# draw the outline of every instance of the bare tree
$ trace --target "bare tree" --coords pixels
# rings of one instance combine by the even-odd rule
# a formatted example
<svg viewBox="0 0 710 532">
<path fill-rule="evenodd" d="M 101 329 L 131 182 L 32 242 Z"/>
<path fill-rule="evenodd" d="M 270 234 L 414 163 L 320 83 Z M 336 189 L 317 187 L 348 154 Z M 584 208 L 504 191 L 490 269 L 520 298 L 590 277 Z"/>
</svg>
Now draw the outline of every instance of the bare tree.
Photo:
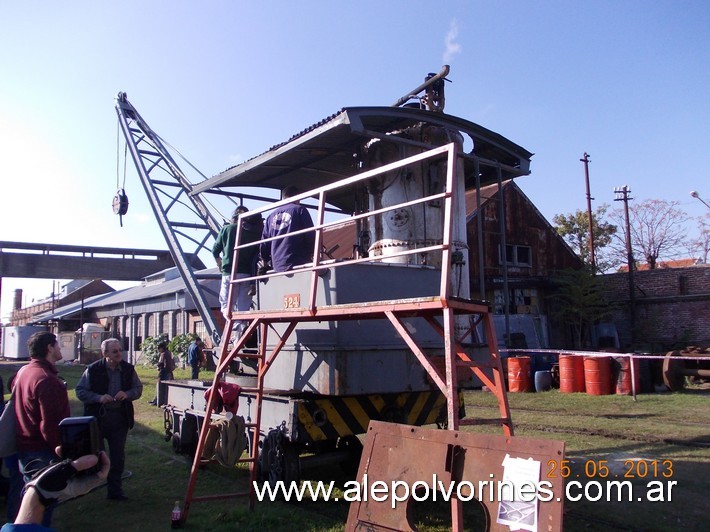
<svg viewBox="0 0 710 532">
<path fill-rule="evenodd" d="M 707 264 L 710 253 L 710 213 L 706 213 L 705 215 L 697 218 L 699 235 L 697 238 L 690 241 L 688 250 L 690 255 L 694 258 L 697 258 L 702 264 Z"/>
<path fill-rule="evenodd" d="M 631 238 L 631 246 L 636 260 L 644 259 L 650 269 L 657 268 L 659 260 L 670 260 L 678 258 L 684 254 L 688 247 L 689 240 L 686 223 L 690 218 L 684 211 L 679 208 L 680 203 L 676 201 L 658 200 L 651 199 L 640 202 L 629 202 L 629 218 Z M 625 235 L 623 231 L 616 234 L 615 251 L 625 256 Z M 610 216 L 621 227 L 625 226 L 623 209 L 615 209 Z"/>
</svg>

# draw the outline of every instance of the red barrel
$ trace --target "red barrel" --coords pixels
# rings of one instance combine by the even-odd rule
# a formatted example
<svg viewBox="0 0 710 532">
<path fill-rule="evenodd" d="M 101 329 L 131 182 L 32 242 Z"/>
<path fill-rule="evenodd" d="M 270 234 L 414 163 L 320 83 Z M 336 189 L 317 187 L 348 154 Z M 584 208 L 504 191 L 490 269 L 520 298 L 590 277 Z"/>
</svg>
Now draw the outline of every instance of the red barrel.
<svg viewBox="0 0 710 532">
<path fill-rule="evenodd" d="M 631 395 L 632 393 L 631 365 L 629 357 L 615 357 L 615 366 L 617 370 L 617 375 L 615 385 L 615 390 L 616 394 L 627 395 Z M 640 362 L 639 359 L 633 359 L 634 385 L 636 393 L 640 393 L 641 387 Z"/>
<path fill-rule="evenodd" d="M 585 392 L 585 374 L 583 360 L 582 356 L 564 355 L 559 355 L 559 362 L 560 392 L 566 393 Z"/>
<path fill-rule="evenodd" d="M 518 357 L 508 357 L 508 374 L 509 392 L 527 392 L 532 391 L 531 366 L 531 360 L 529 356 L 522 356 Z"/>
<path fill-rule="evenodd" d="M 611 394 L 612 390 L 611 367 L 611 357 L 584 357 L 584 364 L 585 385 L 587 394 L 594 395 L 606 395 Z"/>
</svg>

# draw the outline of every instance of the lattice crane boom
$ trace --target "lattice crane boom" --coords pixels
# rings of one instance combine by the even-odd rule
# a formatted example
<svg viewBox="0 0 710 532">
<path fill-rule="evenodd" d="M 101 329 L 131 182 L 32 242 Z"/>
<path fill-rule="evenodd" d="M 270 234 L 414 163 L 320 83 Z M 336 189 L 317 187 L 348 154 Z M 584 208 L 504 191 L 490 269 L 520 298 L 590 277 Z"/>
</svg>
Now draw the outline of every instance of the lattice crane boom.
<svg viewBox="0 0 710 532">
<path fill-rule="evenodd" d="M 188 180 L 159 137 L 148 125 L 128 100 L 125 92 L 117 94 L 115 106 L 120 126 L 150 204 L 177 269 L 214 345 L 220 345 L 221 334 L 203 288 L 199 283 L 181 240 L 194 243 L 196 247 L 193 253 L 195 257 L 203 250 L 211 251 L 210 243 L 218 234 L 221 224 L 211 212 L 199 194 L 192 194 L 194 185 Z M 201 222 L 195 223 L 179 219 L 178 204 L 188 208 Z M 158 173 L 164 179 L 158 179 Z"/>
</svg>

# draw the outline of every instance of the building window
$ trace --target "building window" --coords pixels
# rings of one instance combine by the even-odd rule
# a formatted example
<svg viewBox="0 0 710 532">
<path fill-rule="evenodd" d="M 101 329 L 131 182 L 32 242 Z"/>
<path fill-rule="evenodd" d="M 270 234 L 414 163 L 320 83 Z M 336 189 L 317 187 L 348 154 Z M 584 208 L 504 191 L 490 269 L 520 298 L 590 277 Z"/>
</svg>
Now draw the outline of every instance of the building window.
<svg viewBox="0 0 710 532">
<path fill-rule="evenodd" d="M 506 263 L 511 266 L 519 266 L 532 267 L 532 250 L 530 246 L 512 245 L 506 245 Z M 499 246 L 499 263 L 503 264 L 502 254 Z"/>
<path fill-rule="evenodd" d="M 508 314 L 530 314 L 537 315 L 540 313 L 540 309 L 538 293 L 536 288 L 530 288 L 520 289 L 514 288 L 509 291 L 509 300 Z M 495 314 L 505 314 L 505 304 L 504 291 L 499 289 L 494 291 L 494 302 L 493 309 Z"/>
<path fill-rule="evenodd" d="M 134 349 L 139 350 L 143 339 L 144 323 L 144 318 L 142 314 L 136 320 L 136 324 L 134 332 L 133 330 L 134 344 Z"/>
<path fill-rule="evenodd" d="M 180 335 L 184 333 L 184 311 L 176 311 L 174 315 L 175 325 L 175 336 Z"/>
<path fill-rule="evenodd" d="M 156 330 L 155 315 L 153 314 L 146 314 L 146 318 L 145 316 L 147 327 L 147 336 L 154 337 L 156 336 Z"/>
<path fill-rule="evenodd" d="M 206 328 L 202 320 L 199 321 L 195 321 L 193 325 L 194 325 L 194 334 L 198 335 L 204 342 L 208 337 L 207 333 Z"/>
</svg>

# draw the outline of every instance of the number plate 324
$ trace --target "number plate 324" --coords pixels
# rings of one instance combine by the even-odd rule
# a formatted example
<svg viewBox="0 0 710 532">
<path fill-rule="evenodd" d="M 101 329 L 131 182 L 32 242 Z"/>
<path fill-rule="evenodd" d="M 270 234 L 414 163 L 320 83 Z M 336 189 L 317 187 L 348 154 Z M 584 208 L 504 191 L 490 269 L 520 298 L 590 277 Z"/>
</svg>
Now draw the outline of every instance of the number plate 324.
<svg viewBox="0 0 710 532">
<path fill-rule="evenodd" d="M 285 309 L 296 308 L 300 308 L 300 294 L 290 294 L 284 295 L 283 300 L 283 304 Z"/>
</svg>

